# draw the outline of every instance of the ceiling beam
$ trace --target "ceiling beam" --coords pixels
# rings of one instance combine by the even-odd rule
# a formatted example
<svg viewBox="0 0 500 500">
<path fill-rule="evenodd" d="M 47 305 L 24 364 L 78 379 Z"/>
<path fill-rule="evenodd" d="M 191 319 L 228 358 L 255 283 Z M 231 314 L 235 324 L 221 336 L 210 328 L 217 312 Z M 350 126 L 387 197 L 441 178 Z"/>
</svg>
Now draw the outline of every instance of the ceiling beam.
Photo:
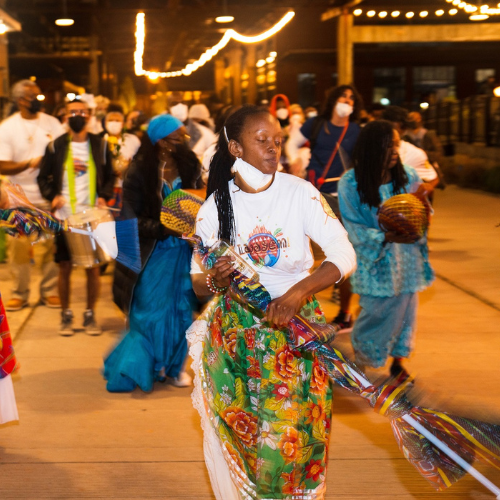
<svg viewBox="0 0 500 500">
<path fill-rule="evenodd" d="M 414 43 L 437 42 L 463 42 L 500 41 L 500 31 L 497 24 L 492 24 L 486 23 L 479 25 L 471 23 L 469 24 L 440 24 L 438 30 L 435 25 L 395 25 L 373 26 L 369 25 L 355 26 L 352 29 L 352 42 L 360 44 L 367 43 Z"/>
</svg>

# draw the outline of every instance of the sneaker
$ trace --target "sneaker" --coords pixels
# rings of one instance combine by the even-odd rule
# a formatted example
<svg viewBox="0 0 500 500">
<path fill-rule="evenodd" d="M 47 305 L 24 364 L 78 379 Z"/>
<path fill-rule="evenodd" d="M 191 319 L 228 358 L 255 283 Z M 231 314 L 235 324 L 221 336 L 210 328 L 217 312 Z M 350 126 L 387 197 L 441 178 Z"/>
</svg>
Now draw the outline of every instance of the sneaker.
<svg viewBox="0 0 500 500">
<path fill-rule="evenodd" d="M 62 336 L 71 336 L 75 333 L 72 327 L 73 323 L 73 312 L 69 309 L 64 309 L 61 314 L 61 325 L 58 333 Z"/>
<path fill-rule="evenodd" d="M 28 302 L 22 300 L 18 298 L 11 298 L 5 305 L 6 312 L 7 311 L 17 311 L 23 309 L 23 308 L 28 306 Z"/>
<path fill-rule="evenodd" d="M 97 325 L 95 318 L 94 311 L 89 309 L 84 312 L 84 318 L 83 325 L 86 334 L 94 336 L 101 335 L 103 330 Z"/>
<path fill-rule="evenodd" d="M 350 333 L 352 330 L 353 321 L 352 320 L 352 316 L 350 313 L 346 313 L 341 311 L 337 315 L 331 322 L 338 327 L 338 334 L 345 333 Z"/>
<path fill-rule="evenodd" d="M 390 367 L 390 373 L 392 377 L 396 379 L 400 383 L 409 378 L 410 378 L 410 375 L 404 367 L 399 359 L 393 359 L 393 361 Z"/>
<path fill-rule="evenodd" d="M 50 308 L 61 308 L 61 302 L 58 296 L 50 296 L 48 297 L 42 297 L 40 300 L 40 304 L 44 305 Z"/>
<path fill-rule="evenodd" d="M 180 372 L 178 376 L 173 378 L 171 384 L 177 387 L 188 387 L 192 385 L 192 378 L 187 372 L 183 371 L 181 372 Z"/>
</svg>

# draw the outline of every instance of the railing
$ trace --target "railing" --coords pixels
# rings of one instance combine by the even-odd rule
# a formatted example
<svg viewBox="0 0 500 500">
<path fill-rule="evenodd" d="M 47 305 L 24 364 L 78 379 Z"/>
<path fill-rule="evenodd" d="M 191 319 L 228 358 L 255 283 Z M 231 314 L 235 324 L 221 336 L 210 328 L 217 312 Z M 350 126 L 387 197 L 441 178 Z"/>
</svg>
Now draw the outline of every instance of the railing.
<svg viewBox="0 0 500 500">
<path fill-rule="evenodd" d="M 448 101 L 429 106 L 424 115 L 427 128 L 435 130 L 444 144 L 449 145 L 460 142 L 490 147 L 500 147 L 500 98 L 480 95 L 467 98 L 460 101 Z"/>
</svg>

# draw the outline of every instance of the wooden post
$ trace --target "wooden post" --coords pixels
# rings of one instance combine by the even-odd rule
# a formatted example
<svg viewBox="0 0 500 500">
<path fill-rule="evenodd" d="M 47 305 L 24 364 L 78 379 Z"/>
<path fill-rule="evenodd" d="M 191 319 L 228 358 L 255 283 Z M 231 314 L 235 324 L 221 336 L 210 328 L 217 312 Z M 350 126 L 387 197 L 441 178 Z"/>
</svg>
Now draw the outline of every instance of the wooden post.
<svg viewBox="0 0 500 500">
<path fill-rule="evenodd" d="M 338 18 L 337 27 L 337 70 L 338 76 L 337 85 L 349 84 L 353 84 L 353 44 L 352 39 L 353 15 L 346 10 L 345 9 Z"/>
<path fill-rule="evenodd" d="M 224 91 L 225 85 L 224 70 L 225 72 L 225 62 L 223 56 L 219 56 L 215 61 L 215 92 L 218 97 L 222 99 Z"/>
</svg>

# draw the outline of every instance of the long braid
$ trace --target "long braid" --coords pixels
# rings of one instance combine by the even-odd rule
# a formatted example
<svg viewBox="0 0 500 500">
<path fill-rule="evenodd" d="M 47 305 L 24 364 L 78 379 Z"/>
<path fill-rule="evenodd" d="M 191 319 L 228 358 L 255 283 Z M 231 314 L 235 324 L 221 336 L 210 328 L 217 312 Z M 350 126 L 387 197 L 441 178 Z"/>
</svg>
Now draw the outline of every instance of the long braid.
<svg viewBox="0 0 500 500">
<path fill-rule="evenodd" d="M 234 218 L 234 214 L 229 189 L 229 182 L 233 176 L 231 169 L 235 159 L 229 151 L 228 144 L 231 139 L 240 142 L 241 135 L 247 119 L 252 116 L 265 113 L 269 113 L 267 109 L 252 105 L 245 105 L 233 113 L 227 120 L 224 127 L 220 132 L 216 151 L 210 163 L 210 168 L 207 186 L 207 198 L 213 193 L 218 212 L 219 228 L 218 238 L 222 239 L 234 244 L 236 233 Z"/>
</svg>

